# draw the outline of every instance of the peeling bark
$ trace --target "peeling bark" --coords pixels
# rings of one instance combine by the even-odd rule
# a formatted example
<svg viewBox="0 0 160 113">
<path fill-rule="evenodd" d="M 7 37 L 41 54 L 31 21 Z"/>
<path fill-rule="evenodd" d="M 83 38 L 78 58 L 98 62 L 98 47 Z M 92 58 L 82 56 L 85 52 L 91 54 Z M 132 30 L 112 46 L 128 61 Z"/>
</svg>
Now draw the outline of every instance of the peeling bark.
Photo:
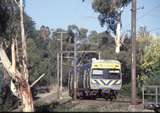
<svg viewBox="0 0 160 113">
<path fill-rule="evenodd" d="M 24 13 L 23 6 L 23 0 L 21 0 L 19 1 L 20 5 L 20 21 L 21 31 L 22 47 L 22 65 L 23 65 L 21 74 L 22 80 L 21 82 L 20 80 L 20 91 L 22 99 L 23 107 L 23 112 L 32 112 L 34 111 L 33 100 L 32 95 L 28 81 L 28 76 L 27 61 L 27 51 L 26 40 L 24 26 L 23 11 Z"/>
<path fill-rule="evenodd" d="M 29 84 L 28 83 L 26 80 L 22 80 L 24 81 L 21 81 L 20 87 L 20 91 L 22 99 L 23 108 L 23 112 L 29 112 L 34 111 L 33 100 L 32 95 Z"/>
<path fill-rule="evenodd" d="M 12 67 L 14 72 L 16 72 L 16 56 L 15 45 L 15 41 L 13 39 L 12 42 L 13 40 L 11 48 L 12 52 L 11 51 L 12 55 Z"/>
<path fill-rule="evenodd" d="M 30 87 L 27 80 L 23 77 L 25 76 L 21 74 L 23 73 L 21 73 L 14 67 L 15 65 L 16 64 L 12 63 L 14 65 L 11 65 L 11 63 L 7 56 L 5 51 L 2 47 L 1 45 L 0 52 L 0 57 L 2 61 L 2 63 L 4 67 L 7 71 L 12 79 L 13 79 L 20 84 L 20 89 L 16 89 L 18 88 L 14 86 L 16 85 L 13 85 L 15 89 L 14 88 L 13 92 L 15 95 L 18 94 L 17 96 L 19 96 L 20 93 L 20 97 L 19 98 L 23 99 L 22 100 L 23 108 L 23 112 L 30 112 L 34 111 L 33 103 L 32 94 L 30 88 Z M 15 50 L 13 47 L 15 46 L 13 44 L 12 47 L 12 61 L 15 62 L 15 61 L 14 57 L 15 58 L 14 54 Z M 15 94 L 14 90 L 15 92 L 16 90 L 16 94 Z M 18 91 L 20 92 L 17 92 Z"/>
<path fill-rule="evenodd" d="M 8 57 L 5 51 L 2 46 L 1 44 L 0 51 L 0 57 L 3 65 L 6 70 L 9 74 L 11 78 L 16 79 L 14 80 L 19 79 L 20 80 L 21 79 L 20 72 L 17 70 L 13 69 L 13 65 L 12 67 L 11 62 Z M 13 53 L 12 52 L 12 54 L 13 54 Z"/>
<path fill-rule="evenodd" d="M 28 76 L 27 61 L 27 52 L 26 39 L 25 35 L 24 24 L 23 19 L 24 21 L 23 16 L 23 11 L 24 13 L 23 6 L 23 0 L 20 0 L 20 17 L 21 21 L 20 22 L 21 28 L 21 32 L 22 46 L 22 53 L 23 53 L 22 57 L 22 61 L 24 74 L 26 80 L 28 81 Z"/>
</svg>

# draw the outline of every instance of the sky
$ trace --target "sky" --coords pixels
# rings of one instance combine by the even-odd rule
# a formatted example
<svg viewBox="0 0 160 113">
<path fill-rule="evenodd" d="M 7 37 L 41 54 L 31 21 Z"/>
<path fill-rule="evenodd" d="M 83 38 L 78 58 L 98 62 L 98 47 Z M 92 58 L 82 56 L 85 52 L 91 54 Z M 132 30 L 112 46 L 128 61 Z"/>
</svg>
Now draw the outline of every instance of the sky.
<svg viewBox="0 0 160 113">
<path fill-rule="evenodd" d="M 27 14 L 31 17 L 36 24 L 37 29 L 38 28 L 42 25 L 44 25 L 54 29 L 59 28 L 67 29 L 68 24 L 69 25 L 73 25 L 74 24 L 81 28 L 81 27 L 89 29 L 89 31 L 95 30 L 98 32 L 102 32 L 106 30 L 106 28 L 105 27 L 101 27 L 97 18 L 98 17 L 98 13 L 93 11 L 91 4 L 92 0 L 85 0 L 85 2 L 82 2 L 82 0 L 26 0 L 25 6 L 25 10 Z M 147 29 L 153 33 L 159 35 L 160 33 L 160 0 L 137 0 L 137 31 L 140 26 L 147 26 Z M 130 8 L 131 10 L 131 4 L 129 4 L 124 10 L 122 14 L 122 32 L 126 32 L 132 28 L 130 28 L 131 18 L 131 13 Z M 144 7 L 144 9 L 141 8 Z"/>
</svg>

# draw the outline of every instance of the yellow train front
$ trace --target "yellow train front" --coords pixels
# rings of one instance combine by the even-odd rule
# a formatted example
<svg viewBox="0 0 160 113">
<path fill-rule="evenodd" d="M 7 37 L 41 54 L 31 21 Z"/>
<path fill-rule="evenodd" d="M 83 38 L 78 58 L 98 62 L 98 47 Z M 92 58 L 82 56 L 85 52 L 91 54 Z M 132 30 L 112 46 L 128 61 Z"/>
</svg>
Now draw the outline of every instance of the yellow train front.
<svg viewBox="0 0 160 113">
<path fill-rule="evenodd" d="M 92 62 L 84 65 L 77 70 L 78 77 L 77 78 L 77 93 L 76 93 L 78 98 L 94 98 L 92 99 L 99 98 L 103 98 L 112 100 L 112 99 L 116 98 L 118 92 L 121 88 L 122 84 L 122 82 L 121 65 L 119 61 L 115 60 L 102 60 L 92 59 Z M 73 96 L 73 73 L 72 73 L 69 78 L 69 88 L 70 96 L 74 97 Z"/>
<path fill-rule="evenodd" d="M 90 74 L 90 89 L 93 91 L 91 92 L 95 91 L 95 96 L 107 98 L 105 99 L 111 99 L 116 98 L 118 92 L 121 88 L 122 84 L 122 78 L 121 69 L 121 65 L 119 61 L 115 60 L 98 60 L 94 59 L 96 60 L 92 60 L 92 62 Z"/>
</svg>

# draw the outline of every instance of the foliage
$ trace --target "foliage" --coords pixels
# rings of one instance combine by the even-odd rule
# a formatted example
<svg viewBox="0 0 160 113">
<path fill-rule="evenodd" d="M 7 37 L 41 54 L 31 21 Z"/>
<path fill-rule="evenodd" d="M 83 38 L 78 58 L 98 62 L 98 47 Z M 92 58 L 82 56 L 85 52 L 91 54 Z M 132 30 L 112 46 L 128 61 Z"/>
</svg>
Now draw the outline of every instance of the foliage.
<svg viewBox="0 0 160 113">
<path fill-rule="evenodd" d="M 157 72 L 154 72 L 152 76 L 150 76 L 147 80 L 146 78 L 145 85 L 160 85 L 160 81 L 159 83 L 160 79 L 160 78 L 159 74 L 160 76 L 160 71 L 155 71 Z"/>
<path fill-rule="evenodd" d="M 92 4 L 92 9 L 93 7 L 94 11 L 101 13 L 100 14 L 98 18 L 102 27 L 103 26 L 106 24 L 107 26 L 107 30 L 110 30 L 114 32 L 115 35 L 116 33 L 116 27 L 117 21 L 120 21 L 121 15 L 122 12 L 124 7 L 128 5 L 131 1 L 132 0 L 94 0 Z"/>
<path fill-rule="evenodd" d="M 125 84 L 122 86 L 122 90 L 120 92 L 121 95 L 126 96 L 131 96 L 131 83 L 127 84 Z"/>
<path fill-rule="evenodd" d="M 142 62 L 141 67 L 144 71 L 143 76 L 147 76 L 148 79 L 145 79 L 144 83 L 149 85 L 153 84 L 151 85 L 155 84 L 153 85 L 159 85 L 159 82 L 158 82 L 160 79 L 159 77 L 158 77 L 160 73 L 159 68 L 160 70 L 160 54 L 157 53 L 160 53 L 160 41 L 157 37 L 157 39 L 153 39 L 150 45 L 151 46 L 146 46 L 144 50 L 144 54 L 142 58 Z"/>
</svg>

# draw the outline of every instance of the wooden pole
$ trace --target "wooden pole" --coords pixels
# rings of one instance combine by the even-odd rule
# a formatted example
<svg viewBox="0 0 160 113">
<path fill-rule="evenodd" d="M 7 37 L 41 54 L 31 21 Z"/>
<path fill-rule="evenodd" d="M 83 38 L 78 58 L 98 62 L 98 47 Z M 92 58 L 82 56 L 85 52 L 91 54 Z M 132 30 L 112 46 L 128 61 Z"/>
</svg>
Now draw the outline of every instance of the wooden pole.
<svg viewBox="0 0 160 113">
<path fill-rule="evenodd" d="M 62 42 L 63 33 L 61 33 L 61 42 L 60 46 L 62 47 L 60 47 L 61 51 L 61 57 L 59 58 L 61 58 L 60 62 L 61 66 L 60 71 L 60 93 L 59 91 L 60 95 L 60 99 L 62 99 L 62 83 L 63 69 L 63 52 L 62 54 L 63 48 L 63 40 Z"/>
<path fill-rule="evenodd" d="M 60 69 L 59 64 L 59 53 L 57 53 L 57 98 L 60 99 L 60 83 L 59 79 L 60 77 L 59 76 L 60 74 L 59 67 Z"/>
<path fill-rule="evenodd" d="M 74 83 L 74 94 L 73 99 L 76 100 L 77 98 L 76 94 L 77 96 L 76 92 L 77 86 L 77 67 L 76 69 L 77 65 L 76 63 L 78 62 L 76 62 L 77 60 L 76 56 L 77 58 L 76 45 L 76 40 L 77 36 L 75 36 L 74 39 L 74 79 L 73 77 Z"/>
<path fill-rule="evenodd" d="M 132 35 L 131 33 L 132 37 L 132 66 L 131 69 L 132 67 L 131 74 L 131 93 L 132 91 L 131 96 L 131 103 L 134 105 L 136 105 L 136 0 L 132 0 L 132 11 L 131 9 L 132 13 L 132 19 L 131 23 Z"/>
</svg>

